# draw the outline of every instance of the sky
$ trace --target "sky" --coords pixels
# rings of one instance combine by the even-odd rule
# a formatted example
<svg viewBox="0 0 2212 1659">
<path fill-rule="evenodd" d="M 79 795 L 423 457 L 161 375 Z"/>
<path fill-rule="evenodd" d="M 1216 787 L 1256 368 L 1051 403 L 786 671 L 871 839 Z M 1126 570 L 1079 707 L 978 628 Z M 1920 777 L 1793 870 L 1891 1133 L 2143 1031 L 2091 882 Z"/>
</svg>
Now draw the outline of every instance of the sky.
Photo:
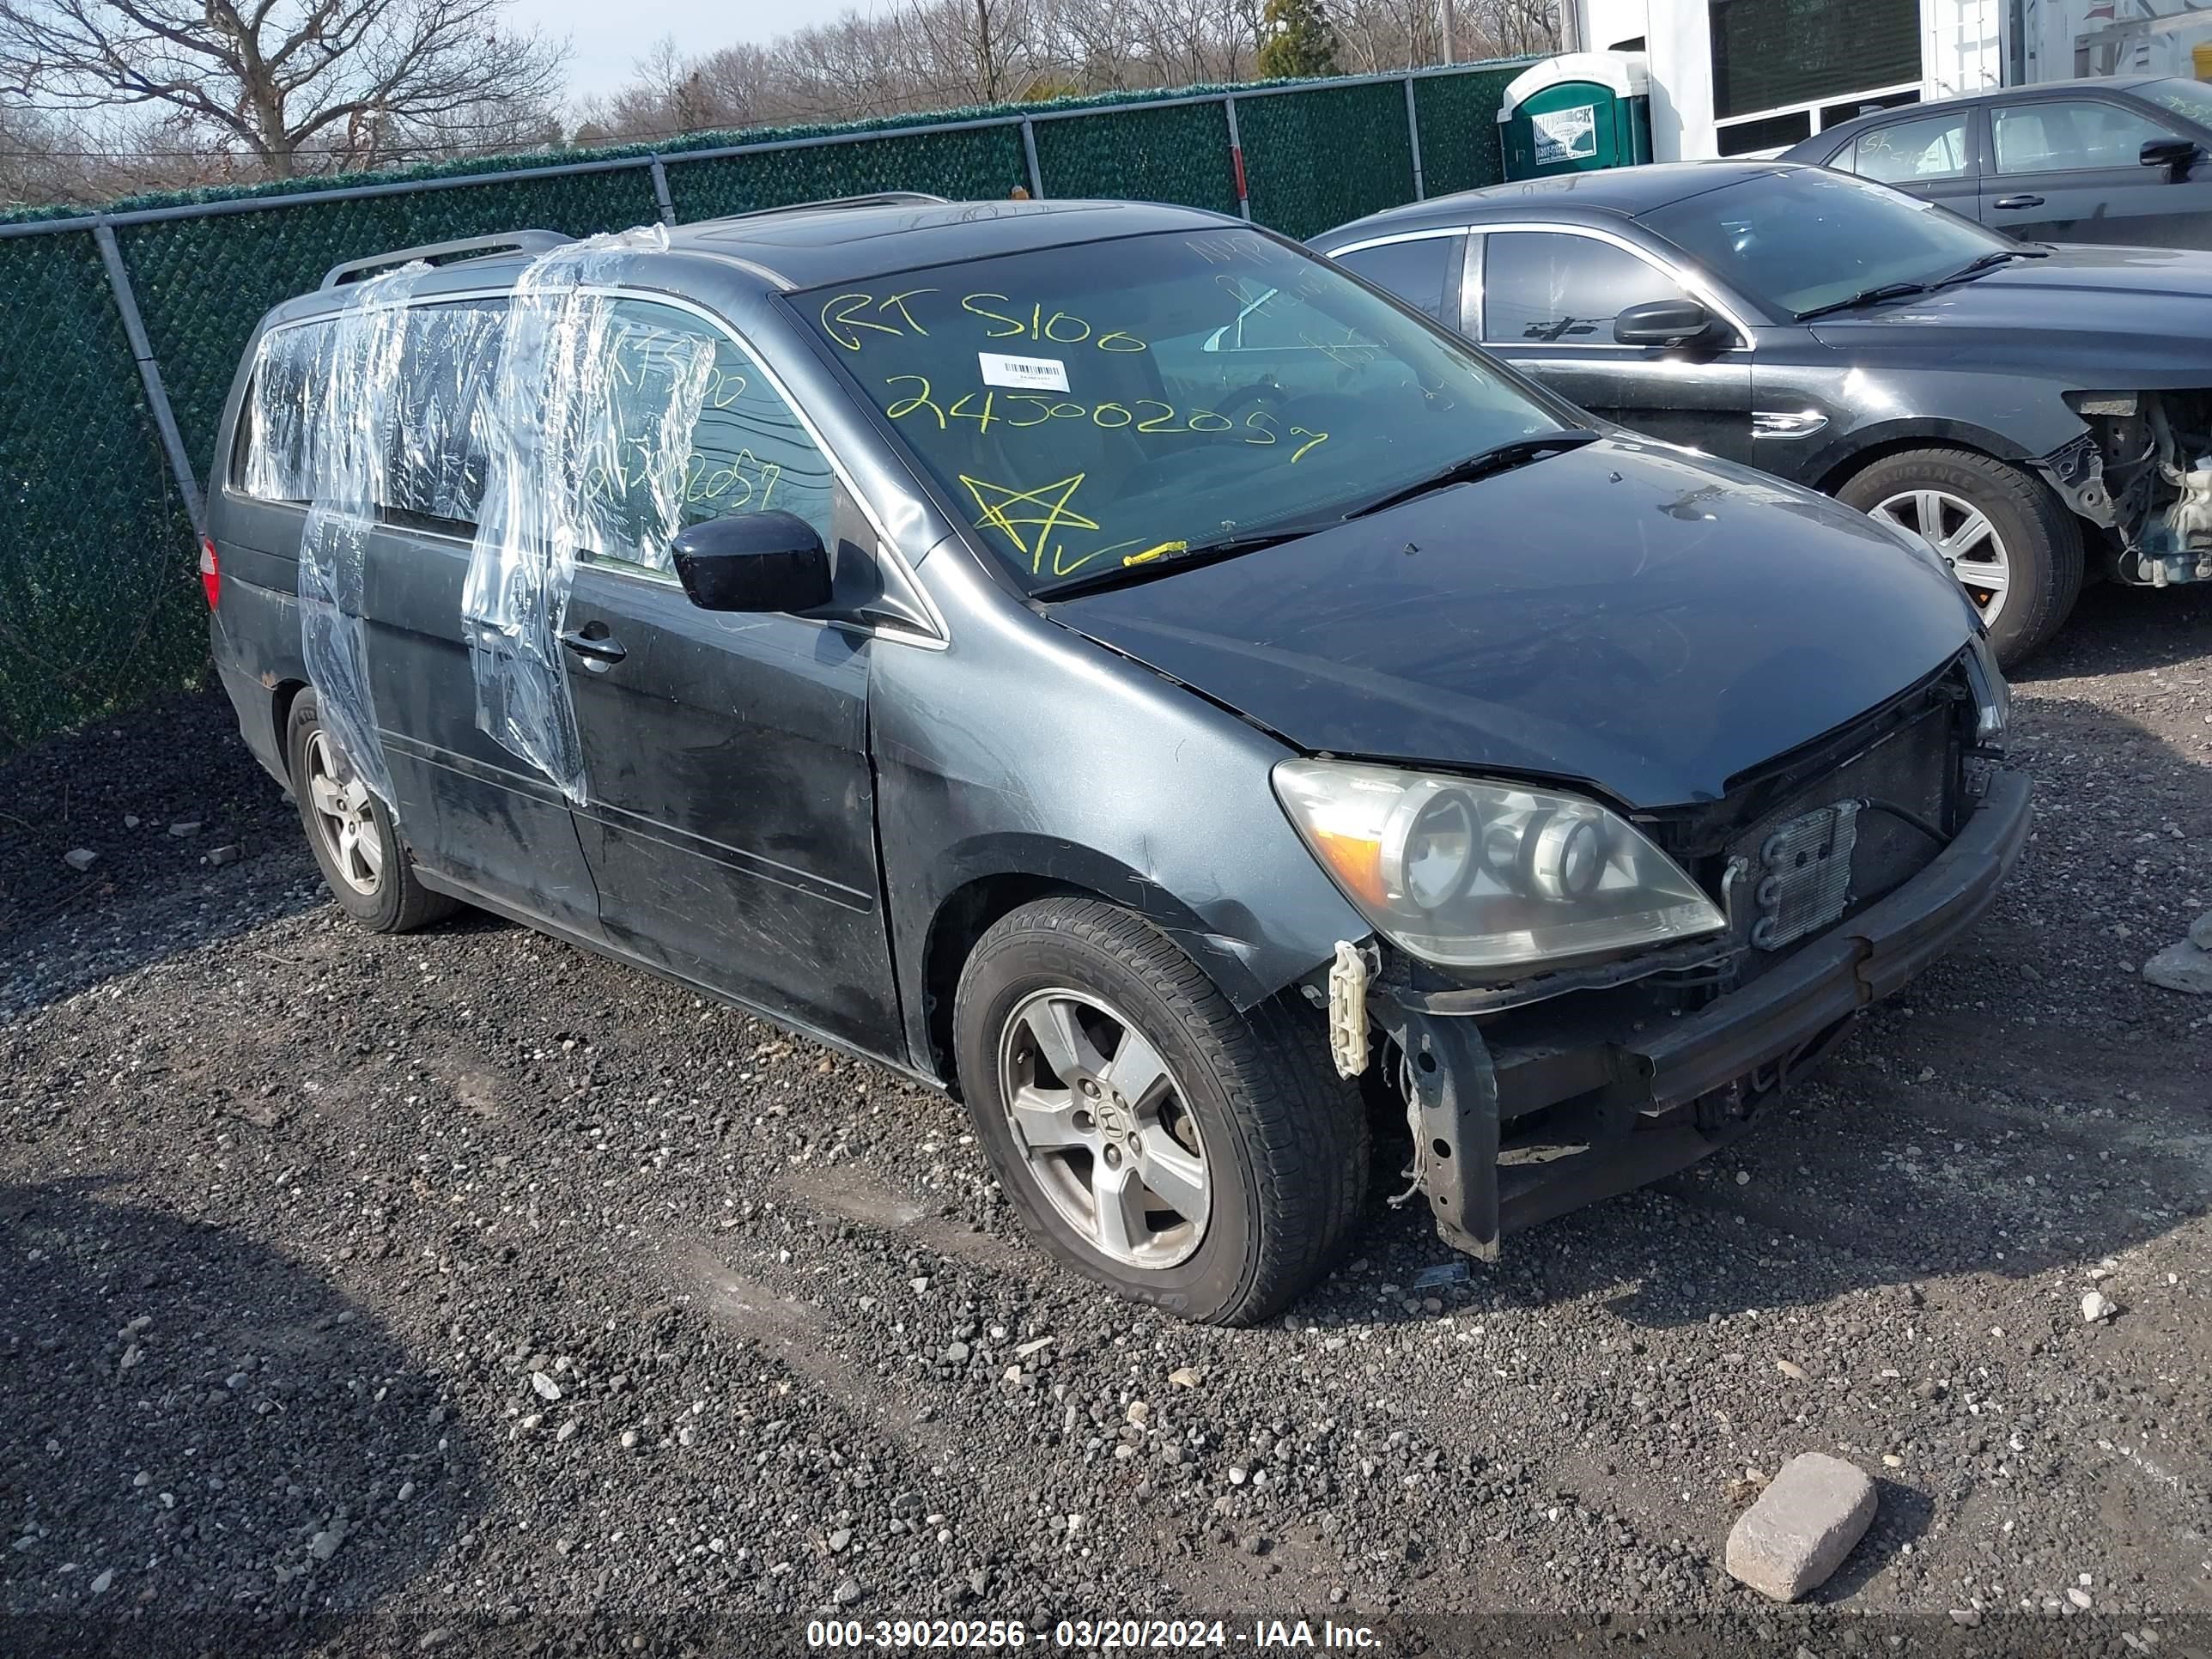
<svg viewBox="0 0 2212 1659">
<path fill-rule="evenodd" d="M 635 63 L 663 35 L 672 35 L 686 53 L 706 51 L 741 40 L 763 41 L 810 22 L 823 21 L 848 9 L 873 11 L 885 0 L 738 0 L 734 6 L 723 0 L 514 0 L 512 16 L 520 25 L 537 27 L 551 37 L 569 36 L 574 47 L 570 65 L 571 100 L 609 92 L 629 78 Z"/>
</svg>

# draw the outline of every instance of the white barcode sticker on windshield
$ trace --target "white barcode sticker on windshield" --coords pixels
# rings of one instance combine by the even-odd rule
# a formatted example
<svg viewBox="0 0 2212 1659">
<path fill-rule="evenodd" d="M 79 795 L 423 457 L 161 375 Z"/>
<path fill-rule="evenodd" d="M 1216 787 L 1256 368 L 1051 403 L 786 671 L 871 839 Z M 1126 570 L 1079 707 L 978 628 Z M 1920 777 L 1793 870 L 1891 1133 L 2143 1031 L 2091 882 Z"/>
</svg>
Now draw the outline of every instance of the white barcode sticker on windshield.
<svg viewBox="0 0 2212 1659">
<path fill-rule="evenodd" d="M 978 353 L 981 380 L 986 386 L 1067 392 L 1069 388 L 1065 365 L 1061 360 Z"/>
</svg>

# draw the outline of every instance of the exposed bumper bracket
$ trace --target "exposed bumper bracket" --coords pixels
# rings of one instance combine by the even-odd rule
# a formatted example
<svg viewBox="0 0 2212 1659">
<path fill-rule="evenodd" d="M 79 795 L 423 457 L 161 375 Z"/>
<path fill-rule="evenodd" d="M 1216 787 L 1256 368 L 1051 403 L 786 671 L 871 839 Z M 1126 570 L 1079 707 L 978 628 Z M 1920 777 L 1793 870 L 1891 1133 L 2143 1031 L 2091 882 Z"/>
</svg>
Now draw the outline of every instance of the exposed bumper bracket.
<svg viewBox="0 0 2212 1659">
<path fill-rule="evenodd" d="M 1496 1072 L 1489 1053 L 1472 1018 L 1426 1017 L 1390 1004 L 1380 1012 L 1386 1028 L 1405 1056 L 1404 1078 L 1409 1094 L 1409 1125 L 1417 1136 L 1415 1159 L 1419 1188 L 1427 1199 L 1440 1234 L 1448 1243 L 1486 1261 L 1497 1260 L 1500 1236 L 1498 1190 L 1499 1108 Z"/>
</svg>

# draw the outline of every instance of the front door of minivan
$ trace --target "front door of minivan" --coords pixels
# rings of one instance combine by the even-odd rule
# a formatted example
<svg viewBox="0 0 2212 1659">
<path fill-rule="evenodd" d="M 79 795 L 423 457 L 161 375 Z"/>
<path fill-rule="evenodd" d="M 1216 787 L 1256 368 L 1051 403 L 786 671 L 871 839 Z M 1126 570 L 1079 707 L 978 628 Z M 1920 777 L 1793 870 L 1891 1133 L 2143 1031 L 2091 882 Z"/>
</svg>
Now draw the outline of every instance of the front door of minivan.
<svg viewBox="0 0 2212 1659">
<path fill-rule="evenodd" d="M 694 606 L 668 566 L 665 550 L 599 550 L 580 563 L 562 628 L 588 793 L 575 817 L 611 942 L 673 974 L 872 1052 L 895 1052 L 900 1030 L 876 853 L 873 781 L 868 750 L 869 631 L 863 627 L 782 615 L 714 612 Z M 818 446 L 757 363 L 719 329 L 690 313 L 651 301 L 620 301 L 621 325 L 711 338 L 717 359 L 683 480 L 686 521 L 770 507 L 787 509 L 812 522 L 830 549 L 865 538 Z"/>
</svg>

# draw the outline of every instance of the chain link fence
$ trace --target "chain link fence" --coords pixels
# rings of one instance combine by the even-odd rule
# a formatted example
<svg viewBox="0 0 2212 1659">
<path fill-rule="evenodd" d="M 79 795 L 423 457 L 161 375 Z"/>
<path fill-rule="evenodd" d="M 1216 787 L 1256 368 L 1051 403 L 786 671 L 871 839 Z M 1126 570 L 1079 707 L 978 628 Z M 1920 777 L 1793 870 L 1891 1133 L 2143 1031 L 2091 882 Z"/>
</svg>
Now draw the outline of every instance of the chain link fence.
<svg viewBox="0 0 2212 1659">
<path fill-rule="evenodd" d="M 1339 81 L 1133 94 L 753 135 L 736 145 L 699 137 L 657 149 L 581 152 L 554 164 L 532 157 L 129 200 L 93 216 L 43 209 L 0 216 L 0 287 L 10 324 L 0 349 L 0 754 L 191 682 L 206 665 L 205 614 L 195 576 L 194 530 L 221 410 L 244 344 L 267 308 L 317 284 L 332 264 L 408 246 L 535 226 L 579 236 L 656 220 L 683 223 L 766 207 L 899 188 L 962 199 L 1003 199 L 1013 193 L 1159 200 L 1244 216 L 1297 238 L 1415 198 L 1497 182 L 1502 175 L 1495 115 L 1517 61 Z"/>
</svg>

